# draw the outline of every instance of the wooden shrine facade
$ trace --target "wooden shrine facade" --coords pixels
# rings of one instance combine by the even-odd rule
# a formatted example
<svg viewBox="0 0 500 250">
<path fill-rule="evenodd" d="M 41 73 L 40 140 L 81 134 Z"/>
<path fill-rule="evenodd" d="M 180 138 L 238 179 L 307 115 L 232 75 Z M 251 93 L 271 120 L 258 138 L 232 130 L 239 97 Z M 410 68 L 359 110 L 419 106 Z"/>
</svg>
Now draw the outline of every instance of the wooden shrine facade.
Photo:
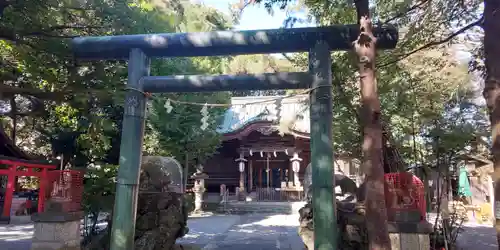
<svg viewBox="0 0 500 250">
<path fill-rule="evenodd" d="M 259 96 L 237 97 L 232 98 L 232 107 L 225 113 L 224 121 L 219 131 L 223 136 L 223 142 L 217 153 L 203 164 L 205 172 L 210 176 L 205 182 L 208 192 L 220 192 L 220 185 L 224 184 L 232 193 L 237 188 L 249 193 L 262 189 L 275 189 L 297 191 L 302 191 L 305 170 L 310 164 L 309 114 L 308 95 L 300 95 L 295 97 L 281 99 L 275 96 Z M 347 157 L 336 156 L 336 172 L 343 172 L 347 175 L 357 175 L 359 171 L 359 163 Z"/>
<path fill-rule="evenodd" d="M 298 138 L 291 135 L 285 135 L 281 136 L 278 131 L 273 131 L 272 123 L 261 123 L 251 126 L 256 129 L 251 131 L 246 135 L 237 139 L 232 139 L 224 141 L 218 153 L 204 164 L 205 170 L 210 177 L 206 181 L 207 188 L 209 192 L 218 192 L 221 184 L 225 185 L 231 190 L 235 190 L 236 186 L 249 192 L 253 191 L 259 188 L 282 188 L 282 183 L 286 183 L 290 187 L 300 187 L 300 180 L 302 180 L 305 167 L 309 163 L 310 155 L 308 138 Z M 299 163 L 301 167 L 296 173 L 293 170 L 293 158 L 298 155 L 301 159 Z"/>
</svg>

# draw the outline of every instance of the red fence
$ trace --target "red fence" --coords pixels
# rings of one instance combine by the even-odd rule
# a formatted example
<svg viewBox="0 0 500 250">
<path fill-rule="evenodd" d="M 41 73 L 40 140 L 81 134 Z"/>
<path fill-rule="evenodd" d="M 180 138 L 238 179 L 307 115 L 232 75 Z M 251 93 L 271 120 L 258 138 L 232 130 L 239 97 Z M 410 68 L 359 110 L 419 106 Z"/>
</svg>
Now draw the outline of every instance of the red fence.
<svg viewBox="0 0 500 250">
<path fill-rule="evenodd" d="M 410 173 L 404 172 L 399 173 L 391 173 L 385 174 L 386 185 L 385 190 L 386 203 L 389 220 L 400 220 L 402 216 L 407 217 L 409 214 L 417 212 L 420 217 L 420 220 L 425 220 L 426 216 L 426 204 L 424 192 L 424 186 L 421 180 L 417 177 Z M 408 218 L 402 219 L 407 220 Z"/>
<path fill-rule="evenodd" d="M 79 171 L 71 170 L 64 170 L 62 171 L 58 170 L 56 171 L 48 171 L 47 174 L 47 200 L 56 202 L 62 205 L 63 212 L 76 212 L 82 210 L 83 179 L 83 172 Z"/>
</svg>

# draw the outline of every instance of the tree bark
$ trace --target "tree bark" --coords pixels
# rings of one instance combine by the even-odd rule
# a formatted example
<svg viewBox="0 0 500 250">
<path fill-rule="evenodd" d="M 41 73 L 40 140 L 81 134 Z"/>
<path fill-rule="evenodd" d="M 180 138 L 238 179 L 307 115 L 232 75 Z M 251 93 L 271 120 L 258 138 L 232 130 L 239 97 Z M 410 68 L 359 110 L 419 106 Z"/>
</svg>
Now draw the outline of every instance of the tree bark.
<svg viewBox="0 0 500 250">
<path fill-rule="evenodd" d="M 383 134 L 381 120 L 380 102 L 378 97 L 375 73 L 376 39 L 373 34 L 369 11 L 369 0 L 355 0 L 360 28 L 360 34 L 354 45 L 358 59 L 361 99 L 362 105 L 363 129 L 364 135 L 362 147 L 363 157 L 363 168 L 365 172 L 366 199 L 365 202 L 366 207 L 367 229 L 370 250 L 390 250 L 391 248 L 387 225 L 387 211 L 385 201 L 384 186 L 385 182 L 384 178 L 382 141 Z"/>
<path fill-rule="evenodd" d="M 485 84 L 483 94 L 486 101 L 489 113 L 491 125 L 492 145 L 492 151 L 494 166 L 494 173 L 493 178 L 495 190 L 495 210 L 499 209 L 500 201 L 500 48 L 499 44 L 500 24 L 500 1 L 496 0 L 484 0 L 484 10 L 483 14 L 484 20 L 483 26 L 484 34 L 484 46 L 486 73 Z M 497 234 L 497 240 L 500 250 L 500 214 L 495 212 L 495 226 Z"/>
</svg>

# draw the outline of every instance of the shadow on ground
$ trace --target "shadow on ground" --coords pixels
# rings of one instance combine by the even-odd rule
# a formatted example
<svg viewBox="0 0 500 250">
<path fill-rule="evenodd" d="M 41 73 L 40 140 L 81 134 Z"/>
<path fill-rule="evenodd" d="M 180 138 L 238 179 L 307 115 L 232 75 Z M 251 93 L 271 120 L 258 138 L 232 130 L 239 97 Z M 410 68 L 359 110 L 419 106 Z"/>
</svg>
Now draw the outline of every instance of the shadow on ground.
<svg viewBox="0 0 500 250">
<path fill-rule="evenodd" d="M 271 214 L 265 215 L 261 214 L 248 214 L 244 215 L 228 215 L 209 218 L 202 218 L 192 219 L 187 222 L 191 232 L 179 241 L 182 243 L 195 244 L 199 246 L 204 246 L 204 249 L 218 249 L 223 250 L 227 249 L 250 250 L 303 249 L 303 245 L 297 233 L 298 215 Z M 218 223 L 210 223 L 215 221 Z"/>
<path fill-rule="evenodd" d="M 463 226 L 464 231 L 460 233 L 457 239 L 457 243 L 458 249 L 463 250 L 477 249 L 484 250 L 494 250 L 498 249 L 496 235 L 495 230 L 492 226 L 486 225 L 473 225 L 475 224 L 467 225 L 467 224 Z"/>
<path fill-rule="evenodd" d="M 33 229 L 34 229 L 32 224 L 25 224 L 23 225 L 0 225 L 0 249 L 5 250 L 29 250 L 31 246 L 31 241 L 33 234 Z"/>
</svg>

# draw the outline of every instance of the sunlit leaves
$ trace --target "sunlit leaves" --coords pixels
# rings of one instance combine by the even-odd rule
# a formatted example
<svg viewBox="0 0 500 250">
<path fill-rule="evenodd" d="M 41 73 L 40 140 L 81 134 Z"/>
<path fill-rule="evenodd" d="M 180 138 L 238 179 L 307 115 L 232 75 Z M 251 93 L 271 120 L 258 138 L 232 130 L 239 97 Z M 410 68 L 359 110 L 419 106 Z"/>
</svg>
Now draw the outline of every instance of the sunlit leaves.
<svg viewBox="0 0 500 250">
<path fill-rule="evenodd" d="M 14 28 L 17 33 L 14 37 L 0 37 L 6 39 L 0 42 L 0 55 L 2 59 L 2 69 L 0 76 L 11 81 L 7 83 L 25 87 L 65 93 L 55 99 L 45 100 L 46 111 L 39 117 L 18 117 L 18 125 L 28 129 L 18 129 L 19 146 L 26 146 L 28 150 L 46 156 L 62 154 L 72 167 L 84 167 L 93 162 L 100 161 L 117 163 L 121 136 L 122 106 L 124 95 L 124 84 L 127 79 L 127 65 L 124 61 L 102 62 L 81 62 L 73 59 L 68 47 L 68 38 L 75 36 L 177 32 L 181 24 L 190 31 L 203 31 L 229 27 L 224 15 L 212 9 L 186 2 L 172 1 L 167 4 L 163 1 L 136 0 L 86 1 L 79 3 L 74 1 L 58 0 L 41 1 L 29 0 L 16 3 L 3 12 L 0 30 Z M 219 73 L 227 66 L 223 58 L 186 59 L 154 60 L 151 70 L 154 75 L 170 75 L 186 73 L 205 74 Z M 158 145 L 157 133 L 148 126 L 145 145 Z M 162 151 L 157 147 L 148 146 L 149 152 L 157 153 Z M 178 14 L 186 8 L 185 15 Z"/>
</svg>

